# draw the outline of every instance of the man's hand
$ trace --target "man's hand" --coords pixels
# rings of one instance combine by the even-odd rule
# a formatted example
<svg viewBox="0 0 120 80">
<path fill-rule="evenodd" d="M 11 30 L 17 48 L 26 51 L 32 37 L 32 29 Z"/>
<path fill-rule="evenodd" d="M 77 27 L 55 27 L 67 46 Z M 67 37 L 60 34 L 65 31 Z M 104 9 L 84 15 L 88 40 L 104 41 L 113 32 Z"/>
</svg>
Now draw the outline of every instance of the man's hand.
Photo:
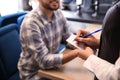
<svg viewBox="0 0 120 80">
<path fill-rule="evenodd" d="M 79 49 L 78 56 L 79 57 L 85 60 L 91 55 L 94 54 L 94 50 L 90 47 L 89 46 L 85 46 L 84 49 Z"/>
</svg>

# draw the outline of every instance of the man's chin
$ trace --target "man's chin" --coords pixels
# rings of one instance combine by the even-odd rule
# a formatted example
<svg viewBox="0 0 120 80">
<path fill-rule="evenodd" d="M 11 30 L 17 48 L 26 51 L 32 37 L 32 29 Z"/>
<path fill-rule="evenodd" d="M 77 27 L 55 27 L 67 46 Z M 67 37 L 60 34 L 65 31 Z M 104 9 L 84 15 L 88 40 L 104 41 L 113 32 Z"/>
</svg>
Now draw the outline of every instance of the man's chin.
<svg viewBox="0 0 120 80">
<path fill-rule="evenodd" d="M 56 7 L 58 8 L 51 8 L 51 10 L 58 10 L 60 8 Z"/>
</svg>

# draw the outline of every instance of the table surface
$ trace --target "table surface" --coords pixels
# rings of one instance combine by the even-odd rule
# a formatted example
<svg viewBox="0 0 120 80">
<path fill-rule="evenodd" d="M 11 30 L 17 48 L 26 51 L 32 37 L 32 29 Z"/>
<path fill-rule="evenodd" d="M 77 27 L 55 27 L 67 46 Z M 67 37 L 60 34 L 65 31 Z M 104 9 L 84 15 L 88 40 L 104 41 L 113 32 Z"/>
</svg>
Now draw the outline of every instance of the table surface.
<svg viewBox="0 0 120 80">
<path fill-rule="evenodd" d="M 49 78 L 53 80 L 93 80 L 94 76 L 94 74 L 93 74 L 83 67 L 82 65 L 84 61 L 85 60 L 83 60 L 79 58 L 75 58 L 75 59 L 65 64 L 61 67 L 58 69 L 44 70 L 39 70 L 39 73 L 41 76 Z M 63 53 L 69 52 L 69 51 L 67 48 Z"/>
<path fill-rule="evenodd" d="M 39 70 L 38 72 L 40 76 L 41 74 L 41 76 L 49 78 L 53 80 L 93 80 L 94 78 L 94 74 L 86 69 L 86 68 L 83 67 L 84 60 L 83 60 L 80 58 L 76 58 L 71 61 L 63 65 L 61 65 L 63 66 L 57 69 L 43 70 Z M 101 25 L 93 24 L 89 24 L 90 27 L 87 27 L 86 30 L 91 31 L 97 29 L 101 27 Z M 68 49 L 65 49 L 63 52 L 63 54 L 67 53 L 71 50 Z M 100 33 L 96 33 L 94 36 L 98 38 L 100 38 Z"/>
</svg>

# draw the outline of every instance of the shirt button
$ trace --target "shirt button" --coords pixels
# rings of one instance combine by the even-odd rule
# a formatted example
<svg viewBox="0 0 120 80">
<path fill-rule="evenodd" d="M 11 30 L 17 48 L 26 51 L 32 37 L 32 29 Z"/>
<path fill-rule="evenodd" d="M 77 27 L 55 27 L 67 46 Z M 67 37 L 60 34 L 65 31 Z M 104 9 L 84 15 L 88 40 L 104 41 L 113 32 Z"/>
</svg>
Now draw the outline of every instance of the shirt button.
<svg viewBox="0 0 120 80">
<path fill-rule="evenodd" d="M 55 46 L 52 48 L 55 49 Z"/>
</svg>

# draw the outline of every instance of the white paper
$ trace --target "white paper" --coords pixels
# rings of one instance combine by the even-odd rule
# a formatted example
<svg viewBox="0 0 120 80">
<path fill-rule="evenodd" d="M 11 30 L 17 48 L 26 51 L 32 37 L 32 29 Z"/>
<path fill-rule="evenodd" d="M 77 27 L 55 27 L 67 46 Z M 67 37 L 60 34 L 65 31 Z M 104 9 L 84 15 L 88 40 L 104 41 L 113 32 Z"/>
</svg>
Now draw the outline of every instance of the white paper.
<svg viewBox="0 0 120 80">
<path fill-rule="evenodd" d="M 78 46 L 75 39 L 76 37 L 76 35 L 72 34 L 66 41 L 75 47 L 79 49 L 83 49 L 84 44 L 80 43 Z"/>
</svg>

